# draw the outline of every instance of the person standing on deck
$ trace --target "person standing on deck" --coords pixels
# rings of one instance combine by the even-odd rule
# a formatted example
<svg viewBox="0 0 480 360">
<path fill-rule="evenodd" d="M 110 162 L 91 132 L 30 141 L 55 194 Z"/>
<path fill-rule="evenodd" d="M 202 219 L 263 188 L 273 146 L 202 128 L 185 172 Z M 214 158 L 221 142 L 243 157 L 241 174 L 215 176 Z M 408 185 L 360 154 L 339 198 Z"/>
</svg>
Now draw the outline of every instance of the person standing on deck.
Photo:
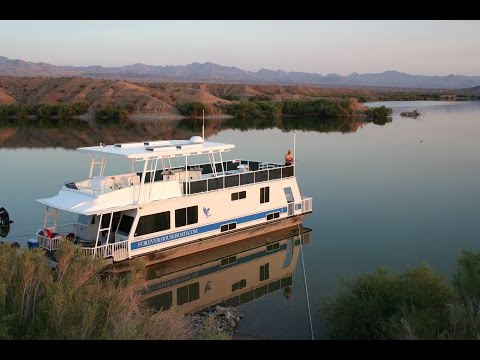
<svg viewBox="0 0 480 360">
<path fill-rule="evenodd" d="M 287 154 L 285 156 L 285 166 L 289 166 L 292 165 L 293 161 L 293 157 L 291 153 L 291 150 L 288 150 Z"/>
</svg>

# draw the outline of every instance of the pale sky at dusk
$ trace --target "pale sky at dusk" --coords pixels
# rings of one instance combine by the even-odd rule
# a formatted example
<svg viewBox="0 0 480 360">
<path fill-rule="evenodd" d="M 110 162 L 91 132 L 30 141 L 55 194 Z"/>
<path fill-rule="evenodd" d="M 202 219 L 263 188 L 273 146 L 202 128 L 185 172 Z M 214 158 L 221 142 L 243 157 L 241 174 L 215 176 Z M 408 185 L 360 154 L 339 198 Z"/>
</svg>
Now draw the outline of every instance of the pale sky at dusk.
<svg viewBox="0 0 480 360">
<path fill-rule="evenodd" d="M 13 59 L 19 58 L 27 61 L 51 63 L 57 65 L 91 65 L 118 66 L 139 63 L 154 65 L 183 65 L 195 62 L 209 62 L 254 71 L 264 68 L 275 70 L 315 72 L 324 75 L 331 73 L 347 75 L 353 72 L 363 73 L 395 70 L 413 74 L 436 75 L 458 74 L 469 75 L 480 75 L 480 21 L 165 21 L 0 21 L 0 55 Z"/>
</svg>

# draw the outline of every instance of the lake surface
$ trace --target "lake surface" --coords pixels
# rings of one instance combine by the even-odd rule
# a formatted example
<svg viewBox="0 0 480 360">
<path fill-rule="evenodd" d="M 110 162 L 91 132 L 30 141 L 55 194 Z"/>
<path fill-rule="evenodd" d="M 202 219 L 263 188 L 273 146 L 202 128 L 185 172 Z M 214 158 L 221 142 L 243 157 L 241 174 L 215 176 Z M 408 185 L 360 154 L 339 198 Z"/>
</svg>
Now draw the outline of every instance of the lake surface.
<svg viewBox="0 0 480 360">
<path fill-rule="evenodd" d="M 382 126 L 371 123 L 358 123 L 349 130 L 326 132 L 315 131 L 315 126 L 307 126 L 309 131 L 296 130 L 296 154 L 297 176 L 302 194 L 314 198 L 314 212 L 305 218 L 304 226 L 312 229 L 309 245 L 303 248 L 307 283 L 315 338 L 326 338 L 327 333 L 318 312 L 321 301 L 338 290 L 340 278 L 373 271 L 380 266 L 390 267 L 397 271 L 426 262 L 436 270 L 450 276 L 455 269 L 457 256 L 462 249 L 480 250 L 480 102 L 384 102 L 371 105 L 385 105 L 393 109 L 392 121 Z M 44 206 L 34 200 L 56 194 L 64 181 L 85 178 L 89 168 L 89 157 L 63 148 L 5 148 L 0 148 L 0 205 L 6 208 L 14 222 L 5 241 L 17 241 L 23 245 L 43 223 Z M 307 309 L 301 257 L 297 258 L 289 296 L 282 290 L 272 292 L 239 306 L 245 317 L 239 324 L 238 332 L 255 336 L 277 339 L 311 339 Z M 293 132 L 286 132 L 290 119 L 283 119 L 279 129 L 269 122 L 261 129 L 242 129 L 210 128 L 208 140 L 235 144 L 236 148 L 227 159 L 242 158 L 281 162 L 287 149 L 293 149 Z M 419 109 L 424 114 L 416 119 L 400 117 L 400 111 Z M 11 130 L 0 127 L 1 134 Z"/>
</svg>

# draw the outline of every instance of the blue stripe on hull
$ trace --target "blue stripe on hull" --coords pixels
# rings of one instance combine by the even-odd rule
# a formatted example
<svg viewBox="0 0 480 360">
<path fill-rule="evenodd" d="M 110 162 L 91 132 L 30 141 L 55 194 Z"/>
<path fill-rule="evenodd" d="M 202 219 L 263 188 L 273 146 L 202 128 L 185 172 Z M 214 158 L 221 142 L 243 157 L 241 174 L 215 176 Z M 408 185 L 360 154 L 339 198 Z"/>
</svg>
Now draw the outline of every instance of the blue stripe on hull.
<svg viewBox="0 0 480 360">
<path fill-rule="evenodd" d="M 136 250 L 147 247 L 157 245 L 163 243 L 188 237 L 216 230 L 219 230 L 222 225 L 234 222 L 241 224 L 255 221 L 261 219 L 265 219 L 267 214 L 278 211 L 285 213 L 287 212 L 287 207 L 283 207 L 262 212 L 237 218 L 231 219 L 194 228 L 180 231 L 155 237 L 150 239 L 142 240 L 131 243 L 131 250 Z"/>
</svg>

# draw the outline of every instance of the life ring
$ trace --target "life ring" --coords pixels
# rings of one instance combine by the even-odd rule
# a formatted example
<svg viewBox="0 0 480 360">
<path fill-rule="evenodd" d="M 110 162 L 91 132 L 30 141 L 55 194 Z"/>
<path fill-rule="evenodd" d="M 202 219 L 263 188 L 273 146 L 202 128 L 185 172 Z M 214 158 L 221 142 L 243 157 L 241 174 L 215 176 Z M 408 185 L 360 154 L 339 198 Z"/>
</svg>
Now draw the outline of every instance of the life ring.
<svg viewBox="0 0 480 360">
<path fill-rule="evenodd" d="M 52 233 L 48 228 L 44 228 L 43 231 L 43 236 L 51 239 L 53 238 L 53 234 Z"/>
</svg>

